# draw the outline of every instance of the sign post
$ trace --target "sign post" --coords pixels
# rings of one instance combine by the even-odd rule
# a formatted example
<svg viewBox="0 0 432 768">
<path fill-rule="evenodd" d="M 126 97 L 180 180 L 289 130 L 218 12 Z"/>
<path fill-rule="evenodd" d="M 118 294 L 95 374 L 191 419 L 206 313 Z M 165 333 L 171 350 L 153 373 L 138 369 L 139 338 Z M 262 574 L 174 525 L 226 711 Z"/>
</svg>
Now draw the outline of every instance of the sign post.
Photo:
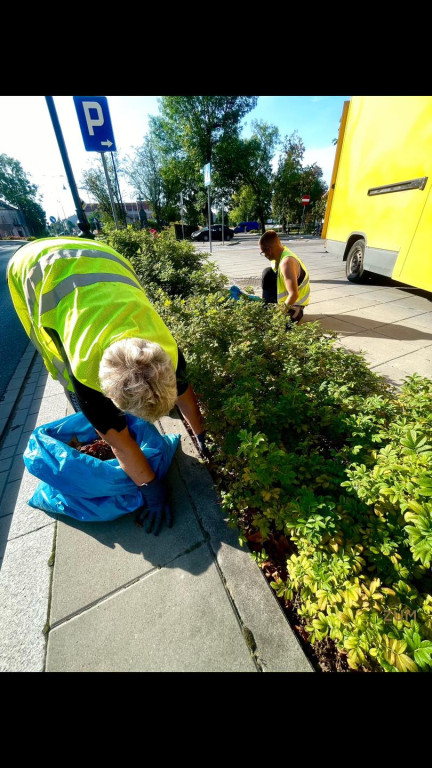
<svg viewBox="0 0 432 768">
<path fill-rule="evenodd" d="M 184 239 L 184 220 L 183 222 L 184 214 L 183 195 L 181 191 L 180 194 L 180 205 L 181 219 L 182 229 L 183 241 Z"/>
<path fill-rule="evenodd" d="M 111 205 L 116 229 L 118 229 L 118 224 L 113 195 L 111 184 L 108 172 L 104 153 L 101 153 L 101 157 L 104 169 Z"/>
<path fill-rule="evenodd" d="M 310 195 L 302 195 L 303 214 L 302 217 L 302 229 L 303 227 L 305 213 L 305 209 L 306 207 L 310 202 Z"/>
<path fill-rule="evenodd" d="M 56 137 L 62 159 L 68 181 L 75 205 L 78 227 L 81 231 L 80 236 L 92 239 L 94 239 L 94 236 L 90 229 L 90 226 L 85 213 L 81 206 L 80 198 L 73 174 L 67 151 L 58 117 L 53 98 L 52 96 L 46 96 L 46 101 Z"/>
<path fill-rule="evenodd" d="M 211 207 L 210 196 L 211 174 L 211 164 L 207 163 L 204 167 L 204 186 L 208 187 L 208 211 L 209 233 L 209 250 L 211 254 L 212 252 L 211 226 Z"/>
<path fill-rule="evenodd" d="M 117 151 L 112 127 L 107 98 L 103 96 L 73 96 L 80 127 L 86 151 L 100 152 L 106 179 L 114 219 L 116 228 L 118 229 L 118 224 L 113 194 L 105 159 L 104 153 Z"/>
</svg>

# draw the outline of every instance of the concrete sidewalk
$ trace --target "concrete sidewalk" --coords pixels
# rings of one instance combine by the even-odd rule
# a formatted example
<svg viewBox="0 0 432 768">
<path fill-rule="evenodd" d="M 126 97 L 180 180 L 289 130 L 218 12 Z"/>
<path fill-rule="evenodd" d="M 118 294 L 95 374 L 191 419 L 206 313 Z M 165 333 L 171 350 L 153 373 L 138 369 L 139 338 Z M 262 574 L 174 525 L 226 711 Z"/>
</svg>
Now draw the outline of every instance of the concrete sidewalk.
<svg viewBox="0 0 432 768">
<path fill-rule="evenodd" d="M 22 457 L 33 427 L 65 417 L 70 408 L 61 387 L 48 377 L 39 357 L 32 354 L 30 366 L 20 389 L 17 377 L 13 383 L 18 396 L 7 423 L 0 451 L 3 487 L 0 508 L 1 562 L 0 585 L 0 670 L 9 672 L 136 671 L 240 672 L 313 671 L 260 569 L 238 543 L 238 534 L 227 527 L 217 501 L 212 481 L 176 411 L 156 424 L 161 432 L 181 434 L 181 440 L 167 478 L 174 515 L 173 529 L 163 528 L 157 538 L 134 525 L 133 514 L 108 523 L 82 523 L 64 516 L 50 516 L 26 504 L 40 482 L 26 471 Z"/>
<path fill-rule="evenodd" d="M 161 433 L 181 433 L 181 441 L 167 478 L 174 512 L 174 526 L 155 537 L 134 525 L 132 514 L 111 523 L 89 524 L 61 516 L 56 519 L 26 505 L 39 481 L 26 471 L 21 457 L 34 427 L 66 416 L 68 405 L 61 386 L 49 379 L 40 359 L 30 344 L 2 401 L 0 413 L 0 671 L 313 671 L 262 573 L 247 552 L 238 545 L 238 535 L 225 524 L 211 479 L 179 417 L 174 413 L 157 423 Z M 412 372 L 432 376 L 432 297 L 404 286 L 371 284 L 353 285 L 345 280 L 344 265 L 325 253 L 322 240 L 286 241 L 307 264 L 311 277 L 311 301 L 304 320 L 319 320 L 323 327 L 339 331 L 339 343 L 354 351 L 364 349 L 370 366 L 396 384 Z M 259 293 L 260 275 L 267 262 L 259 255 L 256 241 L 214 248 L 212 258 L 233 283 L 254 285 Z"/>
</svg>

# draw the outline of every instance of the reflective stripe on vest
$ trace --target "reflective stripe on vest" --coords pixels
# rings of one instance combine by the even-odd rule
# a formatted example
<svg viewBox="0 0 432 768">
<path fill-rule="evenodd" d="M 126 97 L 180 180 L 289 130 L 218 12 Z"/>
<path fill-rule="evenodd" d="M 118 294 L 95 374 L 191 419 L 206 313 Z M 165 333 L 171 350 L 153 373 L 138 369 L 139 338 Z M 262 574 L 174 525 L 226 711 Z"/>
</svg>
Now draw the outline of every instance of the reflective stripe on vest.
<svg viewBox="0 0 432 768">
<path fill-rule="evenodd" d="M 13 302 L 26 331 L 41 354 L 50 374 L 70 390 L 74 391 L 66 367 L 56 346 L 44 328 L 55 330 L 59 334 L 73 372 L 79 381 L 100 391 L 98 372 L 101 358 L 106 348 L 116 341 L 126 338 L 141 338 L 158 343 L 169 354 L 175 370 L 178 362 L 177 345 L 165 324 L 150 303 L 131 264 L 105 244 L 99 250 L 93 240 L 88 242 L 80 240 L 79 247 L 73 248 L 73 241 L 61 240 L 62 249 L 46 240 L 36 241 L 20 249 L 16 259 L 12 258 L 8 265 L 8 277 Z M 94 272 L 89 259 L 101 259 Z"/>
<path fill-rule="evenodd" d="M 139 288 L 136 283 L 131 279 L 120 275 L 99 273 L 100 274 L 78 274 L 66 278 L 53 289 L 40 297 L 40 316 L 56 308 L 60 301 L 77 288 L 104 282 L 112 282 L 128 284 L 135 288 Z"/>
<path fill-rule="evenodd" d="M 36 287 L 41 281 L 43 277 L 44 271 L 48 265 L 52 264 L 59 259 L 76 258 L 83 253 L 83 249 L 63 249 L 48 253 L 38 261 L 29 272 L 24 285 L 24 289 L 30 314 L 32 317 L 36 298 Z M 102 258 L 114 261 L 120 264 L 134 274 L 133 268 L 114 255 L 104 251 L 97 251 L 85 250 L 85 258 Z M 49 310 L 48 303 L 45 310 L 41 310 L 41 314 Z M 130 280 L 130 283 L 136 286 L 138 284 Z M 73 290 L 75 286 L 69 289 Z M 63 296 L 67 295 L 66 291 Z M 54 305 L 50 308 L 54 308 L 55 304 Z"/>
<path fill-rule="evenodd" d="M 290 257 L 294 258 L 303 270 L 305 274 L 303 281 L 298 286 L 298 297 L 294 305 L 306 306 L 309 302 L 310 291 L 309 274 L 307 269 L 300 258 L 286 248 L 284 248 L 284 252 L 279 263 L 279 267 L 275 269 L 276 263 L 272 262 L 274 264 L 273 268 L 277 273 L 277 302 L 282 304 L 289 294 L 287 290 L 284 278 L 280 268 L 282 261 L 287 258 Z"/>
</svg>

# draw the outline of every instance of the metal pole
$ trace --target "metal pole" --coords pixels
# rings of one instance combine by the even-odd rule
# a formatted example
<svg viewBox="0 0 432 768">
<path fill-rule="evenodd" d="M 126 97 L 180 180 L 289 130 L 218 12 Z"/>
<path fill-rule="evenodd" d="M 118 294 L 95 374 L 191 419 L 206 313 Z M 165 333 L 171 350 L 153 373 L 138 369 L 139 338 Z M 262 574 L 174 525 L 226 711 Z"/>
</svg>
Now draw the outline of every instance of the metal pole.
<svg viewBox="0 0 432 768">
<path fill-rule="evenodd" d="M 211 216 L 210 195 L 210 185 L 208 185 L 208 210 L 209 230 L 209 247 L 210 253 L 212 253 L 212 249 L 211 228 Z"/>
<path fill-rule="evenodd" d="M 100 153 L 101 155 L 107 183 L 109 193 L 116 229 L 118 229 L 118 223 L 115 208 L 112 190 L 108 172 L 105 158 L 104 153 Z"/>
<path fill-rule="evenodd" d="M 81 231 L 79 236 L 94 239 L 94 236 L 90 229 L 90 226 L 85 213 L 81 205 L 81 201 L 73 174 L 66 147 L 52 96 L 45 96 L 46 100 L 63 163 L 71 192 L 74 200 L 78 223 L 78 227 Z"/>
<path fill-rule="evenodd" d="M 114 155 L 112 151 L 111 154 L 111 158 L 114 172 L 114 176 L 116 185 L 116 189 L 122 212 L 124 211 L 124 206 L 123 202 L 120 188 L 119 184 L 117 171 L 114 159 Z M 125 222 L 124 222 L 126 225 L 126 213 L 125 216 Z"/>
<path fill-rule="evenodd" d="M 184 241 L 184 231 L 183 212 L 184 214 L 183 205 L 183 196 L 181 191 L 180 193 L 180 197 L 181 215 L 182 231 L 182 235 Z"/>
<path fill-rule="evenodd" d="M 222 245 L 224 245 L 224 203 L 222 199 Z"/>
</svg>

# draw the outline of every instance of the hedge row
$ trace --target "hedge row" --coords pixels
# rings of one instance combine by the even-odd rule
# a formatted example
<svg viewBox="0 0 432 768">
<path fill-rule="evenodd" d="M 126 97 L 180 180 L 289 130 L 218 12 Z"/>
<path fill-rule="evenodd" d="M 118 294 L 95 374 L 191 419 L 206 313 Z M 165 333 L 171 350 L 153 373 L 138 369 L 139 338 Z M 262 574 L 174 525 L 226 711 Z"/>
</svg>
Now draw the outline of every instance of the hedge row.
<svg viewBox="0 0 432 768">
<path fill-rule="evenodd" d="M 189 377 L 199 397 L 211 442 L 212 457 L 220 482 L 224 512 L 233 526 L 248 518 L 263 539 L 263 549 L 257 559 L 261 564 L 266 560 L 265 542 L 282 533 L 290 540 L 291 551 L 287 560 L 287 579 L 276 579 L 272 586 L 289 605 L 297 595 L 302 601 L 298 612 L 304 617 L 312 644 L 330 636 L 354 669 L 384 671 L 429 671 L 432 667 L 432 481 L 430 475 L 432 451 L 432 381 L 413 375 L 399 391 L 390 387 L 384 379 L 370 371 L 363 358 L 336 345 L 336 334 L 322 331 L 318 323 L 307 323 L 286 332 L 285 319 L 277 306 L 245 301 L 233 302 L 224 288 L 227 281 L 190 243 L 176 241 L 166 232 L 156 239 L 147 232 L 123 232 L 107 236 L 110 242 L 131 259 L 140 280 L 184 352 L 188 362 Z"/>
</svg>

